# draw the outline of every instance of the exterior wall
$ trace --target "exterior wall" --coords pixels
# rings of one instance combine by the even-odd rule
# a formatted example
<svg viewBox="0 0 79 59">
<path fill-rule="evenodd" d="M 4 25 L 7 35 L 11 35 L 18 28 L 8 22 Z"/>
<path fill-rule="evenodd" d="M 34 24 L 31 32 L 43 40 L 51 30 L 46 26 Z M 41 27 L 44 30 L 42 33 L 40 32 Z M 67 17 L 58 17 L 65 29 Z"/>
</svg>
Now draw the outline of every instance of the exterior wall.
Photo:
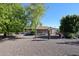
<svg viewBox="0 0 79 59">
<path fill-rule="evenodd" d="M 48 35 L 48 29 L 37 29 L 37 35 L 42 35 L 40 34 L 44 35 Z M 57 33 L 56 29 L 50 29 L 50 34 L 52 35 L 56 35 L 56 31 Z M 24 30 L 30 32 L 32 30 L 30 29 L 26 29 L 28 30 Z"/>
<path fill-rule="evenodd" d="M 58 32 L 54 29 L 52 29 L 52 35 L 56 35 L 56 32 Z"/>
<path fill-rule="evenodd" d="M 48 32 L 48 30 L 46 29 L 37 29 L 37 34 L 40 35 L 46 35 Z"/>
</svg>

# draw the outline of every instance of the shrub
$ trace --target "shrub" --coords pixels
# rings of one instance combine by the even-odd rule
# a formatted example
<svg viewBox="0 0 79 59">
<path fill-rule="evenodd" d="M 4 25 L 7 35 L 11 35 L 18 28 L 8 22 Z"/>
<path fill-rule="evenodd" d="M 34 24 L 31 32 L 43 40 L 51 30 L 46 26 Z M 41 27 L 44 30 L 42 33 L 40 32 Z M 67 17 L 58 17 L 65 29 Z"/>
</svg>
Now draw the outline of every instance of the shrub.
<svg viewBox="0 0 79 59">
<path fill-rule="evenodd" d="M 79 16 L 77 15 L 68 15 L 66 16 L 61 19 L 60 32 L 64 33 L 64 36 L 67 38 L 77 38 L 79 35 L 79 33 L 77 33 L 79 30 Z"/>
</svg>

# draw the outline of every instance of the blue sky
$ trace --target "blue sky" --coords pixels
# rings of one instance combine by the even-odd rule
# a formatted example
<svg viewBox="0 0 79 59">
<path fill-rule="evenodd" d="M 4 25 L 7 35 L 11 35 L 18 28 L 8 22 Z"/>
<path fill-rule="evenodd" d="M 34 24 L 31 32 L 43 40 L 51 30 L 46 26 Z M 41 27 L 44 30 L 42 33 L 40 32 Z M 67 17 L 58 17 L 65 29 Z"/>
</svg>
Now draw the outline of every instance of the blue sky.
<svg viewBox="0 0 79 59">
<path fill-rule="evenodd" d="M 60 21 L 63 16 L 76 14 L 79 15 L 79 4 L 77 3 L 46 3 L 44 4 L 46 9 L 44 14 L 42 18 L 41 17 L 41 21 L 43 25 L 52 27 L 57 28 L 60 26 Z M 23 4 L 24 6 L 28 4 Z"/>
</svg>

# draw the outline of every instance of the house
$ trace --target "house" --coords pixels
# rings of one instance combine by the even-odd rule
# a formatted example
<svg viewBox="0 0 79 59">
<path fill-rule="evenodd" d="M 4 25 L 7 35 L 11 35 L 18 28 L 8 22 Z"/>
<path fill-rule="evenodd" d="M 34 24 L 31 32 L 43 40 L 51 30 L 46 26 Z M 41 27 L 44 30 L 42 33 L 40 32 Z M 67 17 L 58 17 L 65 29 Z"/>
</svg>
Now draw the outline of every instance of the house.
<svg viewBox="0 0 79 59">
<path fill-rule="evenodd" d="M 57 31 L 57 29 L 55 28 L 44 26 L 40 26 L 36 27 L 36 35 L 48 35 L 48 30 L 49 30 L 51 35 L 55 35 Z M 33 30 L 31 29 L 27 28 L 29 29 L 25 29 L 25 31 L 31 32 Z"/>
</svg>

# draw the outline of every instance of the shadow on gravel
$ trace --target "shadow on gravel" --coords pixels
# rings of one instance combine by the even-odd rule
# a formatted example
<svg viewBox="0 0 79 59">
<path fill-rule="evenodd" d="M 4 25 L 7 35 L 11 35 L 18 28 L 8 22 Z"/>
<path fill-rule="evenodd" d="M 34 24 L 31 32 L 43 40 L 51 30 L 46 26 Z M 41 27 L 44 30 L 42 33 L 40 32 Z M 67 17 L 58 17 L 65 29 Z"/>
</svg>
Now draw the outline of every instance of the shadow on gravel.
<svg viewBox="0 0 79 59">
<path fill-rule="evenodd" d="M 66 56 L 79 56 L 79 55 L 75 54 L 70 54 L 68 55 Z"/>
<path fill-rule="evenodd" d="M 50 36 L 50 39 L 60 39 L 60 37 L 58 36 Z M 40 36 L 36 38 L 48 39 L 48 36 Z"/>
<path fill-rule="evenodd" d="M 79 41 L 74 41 L 76 42 L 60 42 L 56 44 L 65 44 L 74 45 L 79 46 Z"/>
<path fill-rule="evenodd" d="M 34 41 L 48 41 L 46 40 L 42 40 L 38 39 L 40 40 L 31 40 Z"/>
<path fill-rule="evenodd" d="M 6 41 L 9 40 L 13 40 L 13 41 L 17 39 L 21 39 L 16 37 L 17 36 L 9 36 L 3 37 L 5 36 L 0 36 L 0 42 Z"/>
</svg>

